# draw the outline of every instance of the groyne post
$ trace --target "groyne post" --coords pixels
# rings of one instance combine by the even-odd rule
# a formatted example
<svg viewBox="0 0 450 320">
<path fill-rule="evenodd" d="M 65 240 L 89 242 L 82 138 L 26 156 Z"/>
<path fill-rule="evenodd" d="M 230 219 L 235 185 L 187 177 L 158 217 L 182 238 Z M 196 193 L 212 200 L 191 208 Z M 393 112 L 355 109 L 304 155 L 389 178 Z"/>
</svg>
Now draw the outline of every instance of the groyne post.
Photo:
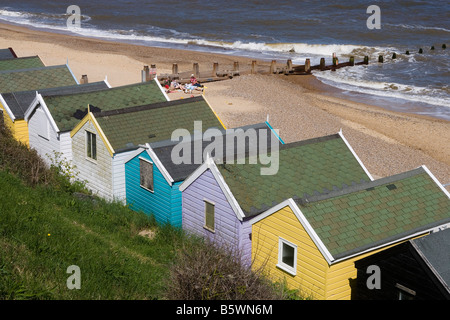
<svg viewBox="0 0 450 320">
<path fill-rule="evenodd" d="M 271 74 L 275 73 L 275 70 L 276 60 L 272 60 L 271 63 L 270 68 L 270 72 Z"/>
<path fill-rule="evenodd" d="M 172 66 L 172 74 L 174 75 L 178 75 L 178 66 L 175 62 Z"/>
<path fill-rule="evenodd" d="M 193 73 L 196 78 L 200 77 L 199 76 L 199 64 L 197 63 L 193 63 Z"/>
<path fill-rule="evenodd" d="M 311 65 L 310 60 L 308 57 L 305 61 L 305 71 L 306 73 L 310 73 L 311 71 Z"/>
<path fill-rule="evenodd" d="M 255 74 L 256 72 L 256 62 L 257 61 L 253 60 L 251 66 L 251 74 Z"/>
<path fill-rule="evenodd" d="M 150 74 L 150 80 L 152 80 L 156 77 L 157 71 L 156 65 L 155 64 L 151 64 L 149 72 Z"/>
<path fill-rule="evenodd" d="M 325 70 L 325 58 L 321 58 L 320 61 L 320 70 Z"/>
<path fill-rule="evenodd" d="M 145 82 L 149 81 L 150 77 L 150 70 L 148 65 L 144 66 L 144 67 L 142 71 L 142 81 Z"/>
<path fill-rule="evenodd" d="M 240 74 L 239 67 L 239 62 L 234 62 L 233 71 L 233 77 L 234 75 L 238 75 Z"/>
<path fill-rule="evenodd" d="M 336 53 L 333 53 L 333 57 L 332 62 L 333 66 L 337 66 L 338 62 L 338 57 L 337 59 Z"/>
<path fill-rule="evenodd" d="M 292 69 L 292 65 L 293 67 L 292 62 L 292 60 L 290 59 L 288 59 L 286 64 L 286 68 L 285 72 L 286 74 L 290 72 Z"/>
</svg>

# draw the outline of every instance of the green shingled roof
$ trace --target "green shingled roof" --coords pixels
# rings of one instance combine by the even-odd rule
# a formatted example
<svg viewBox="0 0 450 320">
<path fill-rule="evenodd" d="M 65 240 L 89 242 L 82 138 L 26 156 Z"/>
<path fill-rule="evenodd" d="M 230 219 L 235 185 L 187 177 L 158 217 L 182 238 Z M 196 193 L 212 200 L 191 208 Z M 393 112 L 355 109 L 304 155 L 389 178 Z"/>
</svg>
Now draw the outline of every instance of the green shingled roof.
<svg viewBox="0 0 450 320">
<path fill-rule="evenodd" d="M 270 165 L 250 164 L 247 160 L 245 164 L 232 164 L 218 165 L 218 168 L 246 216 L 255 215 L 291 197 L 298 198 L 331 190 L 363 181 L 369 181 L 370 179 L 339 134 L 282 145 L 279 152 L 270 155 L 275 158 L 279 154 L 279 169 L 276 175 L 261 175 L 260 169 Z"/>
<path fill-rule="evenodd" d="M 40 56 L 33 56 L 31 57 L 15 58 L 4 60 L 0 60 L 0 71 L 9 70 L 16 70 L 23 69 L 38 68 L 45 67 L 45 66 L 39 57 Z"/>
<path fill-rule="evenodd" d="M 422 167 L 405 173 L 377 180 L 325 195 L 310 199 L 297 201 L 300 209 L 326 247 L 335 259 L 404 237 L 403 236 L 450 222 L 450 199 L 439 187 Z"/>
<path fill-rule="evenodd" d="M 59 129 L 63 132 L 72 130 L 78 123 L 81 119 L 74 116 L 77 110 L 86 111 L 88 105 L 92 105 L 97 108 L 99 108 L 103 111 L 112 110 L 166 101 L 166 98 L 155 81 L 140 83 L 112 88 L 86 93 L 81 93 L 68 95 L 48 96 L 43 97 L 48 108 Z"/>
<path fill-rule="evenodd" d="M 40 68 L 24 69 L 16 70 L 0 71 L 0 93 L 43 89 L 63 86 L 76 85 L 77 83 L 67 65 L 60 66 L 53 66 Z"/>
<path fill-rule="evenodd" d="M 124 150 L 136 148 L 141 144 L 170 139 L 174 130 L 179 129 L 187 129 L 191 134 L 194 130 L 194 121 L 202 121 L 202 130 L 214 127 L 223 129 L 222 124 L 201 95 L 200 97 L 171 101 L 155 104 L 100 113 L 95 115 L 96 119 L 106 136 L 108 140 L 116 152 Z"/>
</svg>

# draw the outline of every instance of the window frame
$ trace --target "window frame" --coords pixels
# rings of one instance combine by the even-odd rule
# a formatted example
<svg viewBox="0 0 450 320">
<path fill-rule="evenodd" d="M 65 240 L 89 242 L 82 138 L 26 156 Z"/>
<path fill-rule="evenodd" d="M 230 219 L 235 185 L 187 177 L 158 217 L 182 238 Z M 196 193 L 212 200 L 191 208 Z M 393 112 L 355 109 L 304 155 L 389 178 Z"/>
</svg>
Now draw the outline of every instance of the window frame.
<svg viewBox="0 0 450 320">
<path fill-rule="evenodd" d="M 297 245 L 281 237 L 279 237 L 278 250 L 278 262 L 276 266 L 286 272 L 294 276 L 296 275 L 297 271 L 297 253 L 298 249 Z M 283 262 L 283 245 L 286 245 L 293 248 L 294 249 L 293 262 L 294 266 L 291 266 Z"/>
<path fill-rule="evenodd" d="M 204 223 L 203 227 L 207 230 L 211 232 L 215 233 L 215 203 L 209 200 L 205 199 L 203 199 L 204 205 Z M 211 227 L 207 225 L 207 205 L 211 205 L 213 208 L 213 226 Z"/>
<path fill-rule="evenodd" d="M 97 134 L 93 132 L 86 130 L 85 129 L 86 135 L 86 146 L 85 151 L 86 159 L 95 163 L 96 163 L 98 158 L 97 149 Z M 92 151 L 96 151 L 95 152 L 95 157 L 92 157 L 92 156 L 94 152 Z M 89 148 L 90 150 L 91 155 L 89 155 Z M 94 149 L 93 146 L 95 143 L 95 150 Z M 94 144 L 91 143 L 94 141 Z"/>
<path fill-rule="evenodd" d="M 397 282 L 395 286 L 397 290 L 397 299 L 400 300 L 414 300 L 416 295 L 416 293 L 414 290 L 410 289 L 407 287 L 398 283 Z"/>
<path fill-rule="evenodd" d="M 139 157 L 139 166 L 140 172 L 139 177 L 140 179 L 139 184 L 140 182 L 140 187 L 152 193 L 154 193 L 155 186 L 154 183 L 154 163 L 151 161 L 142 157 Z M 148 186 L 142 185 L 142 162 L 144 162 L 147 164 L 151 165 L 151 188 L 146 187 Z"/>
</svg>

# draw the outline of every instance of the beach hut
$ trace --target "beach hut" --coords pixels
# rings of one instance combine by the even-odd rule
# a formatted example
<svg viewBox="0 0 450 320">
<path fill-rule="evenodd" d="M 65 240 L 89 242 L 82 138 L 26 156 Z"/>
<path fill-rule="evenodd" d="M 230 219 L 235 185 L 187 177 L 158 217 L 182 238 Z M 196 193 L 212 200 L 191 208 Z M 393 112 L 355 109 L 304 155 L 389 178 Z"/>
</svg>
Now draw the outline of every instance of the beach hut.
<svg viewBox="0 0 450 320">
<path fill-rule="evenodd" d="M 203 128 L 224 128 L 221 122 L 202 96 L 199 97 L 169 101 L 115 110 L 95 112 L 89 111 L 71 132 L 73 155 L 73 163 L 79 170 L 79 179 L 87 182 L 87 186 L 97 195 L 108 200 L 115 200 L 124 202 L 126 197 L 125 180 L 125 161 L 133 154 L 140 151 L 142 146 L 148 143 L 170 139 L 175 130 L 182 129 L 193 133 L 195 121 L 201 121 Z"/>
<path fill-rule="evenodd" d="M 67 94 L 63 95 L 45 94 L 36 93 L 35 98 L 25 113 L 25 120 L 28 124 L 29 137 L 30 147 L 35 149 L 50 165 L 55 157 L 55 153 L 59 154 L 61 159 L 72 160 L 72 147 L 70 133 L 87 113 L 88 105 L 90 104 L 95 106 L 96 110 L 111 110 L 152 103 L 167 101 L 160 86 L 155 80 L 150 82 L 133 84 L 89 92 Z"/>
<path fill-rule="evenodd" d="M 244 263 L 250 264 L 251 254 L 251 228 L 250 219 L 290 197 L 302 197 L 307 194 L 311 195 L 347 185 L 372 180 L 371 176 L 351 147 L 341 132 L 337 134 L 290 143 L 280 145 L 279 151 L 268 153 L 265 161 L 266 165 L 261 163 L 249 164 L 250 158 L 243 163 L 233 163 L 217 164 L 212 158 L 208 159 L 183 182 L 179 188 L 182 193 L 182 225 L 185 230 L 208 238 L 221 245 L 230 246 L 240 254 Z M 270 166 L 278 169 L 275 174 L 262 174 L 262 169 Z"/>
<path fill-rule="evenodd" d="M 5 96 L 12 97 L 15 92 L 32 91 L 48 88 L 52 88 L 64 86 L 71 86 L 79 84 L 66 64 L 61 66 L 41 67 L 25 69 L 0 71 L 0 110 L 3 114 L 3 118 L 6 125 L 11 131 L 14 137 L 23 143 L 28 144 L 28 125 L 24 119 L 24 105 L 17 106 L 14 96 L 12 99 L 5 98 Z M 22 61 L 20 57 L 12 60 Z M 11 60 L 0 60 L 0 64 L 5 61 Z"/>
<path fill-rule="evenodd" d="M 450 228 L 442 230 L 438 229 L 425 236 L 408 241 L 362 259 L 355 262 L 357 273 L 356 283 L 352 295 L 352 299 L 357 300 L 450 300 Z"/>
<path fill-rule="evenodd" d="M 17 140 L 29 146 L 29 138 L 28 125 L 24 118 L 26 110 L 29 108 L 36 97 L 37 93 L 44 95 L 62 95 L 94 91 L 109 88 L 109 84 L 105 81 L 101 81 L 92 83 L 45 89 L 7 93 L 0 94 L 0 103 L 6 114 L 6 123 L 11 130 Z"/>
<path fill-rule="evenodd" d="M 414 170 L 388 177 L 362 183 L 330 192 L 298 198 L 289 198 L 254 218 L 251 222 L 253 268 L 263 268 L 269 277 L 275 281 L 286 282 L 288 287 L 314 299 L 325 300 L 351 300 L 351 290 L 357 274 L 355 262 L 375 253 L 408 240 L 423 236 L 435 229 L 450 225 L 450 199 L 449 194 L 425 166 Z"/>
<path fill-rule="evenodd" d="M 261 144 L 260 139 L 262 138 L 266 140 L 265 146 L 270 148 L 273 139 L 279 144 L 278 137 L 273 132 L 269 124 L 265 122 L 231 129 L 216 129 L 214 141 L 208 138 L 203 139 L 211 129 L 205 127 L 205 133 L 190 137 L 188 141 L 168 140 L 151 143 L 140 149 L 127 160 L 125 165 L 126 177 L 126 195 L 127 203 L 132 210 L 144 212 L 154 216 L 158 223 L 168 223 L 176 227 L 182 227 L 181 218 L 182 207 L 180 185 L 184 180 L 202 164 L 205 159 L 205 151 L 212 149 L 221 149 L 219 153 L 209 151 L 215 156 L 230 154 L 238 156 L 240 151 L 243 155 L 251 149 L 249 143 L 251 134 L 255 133 L 251 139 L 252 145 L 257 147 Z M 178 149 L 191 154 L 181 163 L 176 160 L 173 153 L 178 154 Z M 237 148 L 238 142 L 244 145 L 242 149 Z M 218 143 L 215 148 L 214 143 Z M 149 181 L 145 178 L 149 176 Z"/>
</svg>

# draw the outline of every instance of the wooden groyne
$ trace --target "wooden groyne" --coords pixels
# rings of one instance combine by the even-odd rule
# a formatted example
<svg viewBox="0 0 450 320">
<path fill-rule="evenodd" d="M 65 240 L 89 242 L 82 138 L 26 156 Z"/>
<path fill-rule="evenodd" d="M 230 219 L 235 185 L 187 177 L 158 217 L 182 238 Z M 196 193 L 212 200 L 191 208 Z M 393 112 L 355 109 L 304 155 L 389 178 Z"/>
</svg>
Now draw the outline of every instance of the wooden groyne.
<svg viewBox="0 0 450 320">
<path fill-rule="evenodd" d="M 363 61 L 355 62 L 354 56 L 350 57 L 348 61 L 340 63 L 334 53 L 333 55 L 332 64 L 328 66 L 325 62 L 325 58 L 321 58 L 320 64 L 311 66 L 310 59 L 306 59 L 304 65 L 293 65 L 292 60 L 288 59 L 286 64 L 281 64 L 274 60 L 269 63 L 263 63 L 259 65 L 255 59 L 250 63 L 243 66 L 238 62 L 234 62 L 231 68 L 221 69 L 218 63 L 213 63 L 212 68 L 205 71 L 200 71 L 199 64 L 194 62 L 191 70 L 180 72 L 176 63 L 172 64 L 172 72 L 168 74 L 158 74 L 158 79 L 161 83 L 165 83 L 169 81 L 176 80 L 181 84 L 189 82 L 191 75 L 195 76 L 199 82 L 208 82 L 224 80 L 238 76 L 248 74 L 274 74 L 297 75 L 304 75 L 309 74 L 314 70 L 319 70 L 321 71 L 330 70 L 334 71 L 340 68 L 364 64 L 368 64 L 369 60 L 368 55 L 364 57 Z M 156 65 L 144 66 L 142 73 L 142 81 L 148 81 L 153 79 L 156 75 Z"/>
<path fill-rule="evenodd" d="M 233 67 L 228 69 L 219 69 L 219 63 L 214 63 L 211 69 L 206 71 L 200 71 L 198 63 L 193 63 L 193 70 L 179 72 L 177 63 L 172 65 L 172 73 L 168 74 L 157 74 L 156 70 L 156 65 L 145 66 L 141 72 L 141 77 L 143 82 L 153 80 L 156 75 L 161 84 L 165 84 L 170 81 L 175 80 L 182 84 L 190 82 L 191 75 L 194 75 L 200 83 L 219 81 L 234 78 L 232 77 L 249 74 L 276 74 L 295 75 L 310 74 L 312 70 L 334 70 L 345 67 L 363 64 L 368 64 L 368 58 L 361 62 L 355 63 L 352 56 L 348 62 L 340 63 L 335 59 L 332 65 L 326 65 L 323 57 L 320 64 L 311 66 L 309 58 L 306 60 L 304 65 L 293 65 L 291 60 L 288 60 L 285 65 L 281 65 L 274 60 L 269 64 L 258 65 L 256 60 L 254 60 L 243 68 L 239 65 L 239 62 L 234 62 Z"/>
</svg>

